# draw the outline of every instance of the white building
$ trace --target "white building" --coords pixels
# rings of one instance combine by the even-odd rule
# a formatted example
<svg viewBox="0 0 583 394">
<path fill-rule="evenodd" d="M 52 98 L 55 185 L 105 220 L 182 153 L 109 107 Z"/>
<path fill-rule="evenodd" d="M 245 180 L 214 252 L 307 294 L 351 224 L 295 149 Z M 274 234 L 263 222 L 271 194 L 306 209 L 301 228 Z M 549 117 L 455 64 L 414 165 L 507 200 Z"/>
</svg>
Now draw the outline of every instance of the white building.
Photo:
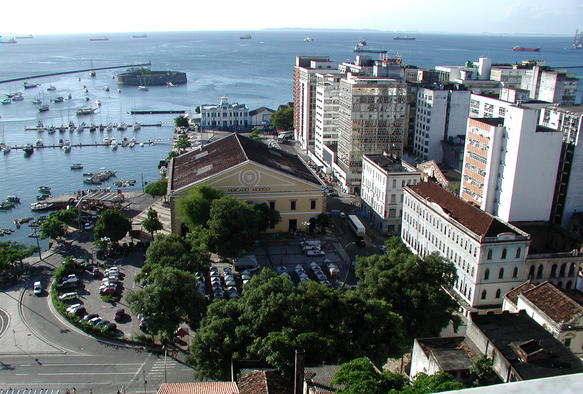
<svg viewBox="0 0 583 394">
<path fill-rule="evenodd" d="M 403 216 L 401 235 L 403 242 L 415 253 L 423 257 L 435 252 L 452 262 L 456 268 L 458 279 L 453 289 L 452 293 L 466 312 L 477 309 L 498 309 L 502 304 L 502 296 L 525 281 L 528 274 L 525 263 L 529 245 L 529 235 L 516 227 L 504 222 L 497 218 L 460 199 L 432 182 L 423 182 L 413 186 L 406 187 L 404 193 Z"/>
<path fill-rule="evenodd" d="M 271 116 L 275 111 L 267 107 L 260 107 L 254 110 L 250 111 L 249 110 L 249 114 L 251 122 L 251 126 L 260 128 L 267 127 L 271 127 Z"/>
<path fill-rule="evenodd" d="M 246 131 L 250 129 L 251 125 L 251 120 L 247 106 L 243 104 L 231 103 L 230 104 L 227 97 L 221 97 L 219 104 L 213 104 L 201 105 L 201 125 L 202 129 L 213 129 L 231 131 Z"/>
<path fill-rule="evenodd" d="M 404 196 L 403 191 L 404 187 L 417 184 L 421 179 L 421 173 L 413 166 L 397 158 L 386 155 L 363 155 L 361 193 L 361 197 L 368 221 L 372 223 L 376 228 L 384 233 L 393 234 L 400 234 L 401 229 L 403 200 Z"/>
<path fill-rule="evenodd" d="M 497 118 L 469 119 L 466 137 L 466 151 L 464 159 L 460 197 L 477 205 L 482 209 L 506 221 L 517 221 L 550 220 L 554 191 L 561 151 L 562 134 L 550 128 L 538 125 L 539 114 L 537 110 L 510 105 L 504 108 L 504 119 Z"/>
<path fill-rule="evenodd" d="M 469 107 L 470 91 L 448 89 L 441 86 L 431 88 L 420 88 L 417 93 L 417 97 L 413 149 L 414 155 L 424 161 L 434 160 L 440 164 L 443 160 L 443 154 L 442 143 L 451 136 L 465 135 Z"/>
<path fill-rule="evenodd" d="M 549 332 L 575 354 L 583 357 L 583 293 L 576 291 L 566 292 L 547 282 L 536 285 L 527 282 L 508 293 L 504 298 L 503 309 L 512 312 L 522 310 L 535 321 Z"/>
<path fill-rule="evenodd" d="M 344 191 L 359 194 L 362 174 L 362 157 L 366 154 L 380 154 L 384 152 L 401 157 L 403 150 L 403 145 L 408 123 L 407 112 L 407 86 L 404 81 L 386 78 L 364 77 L 355 77 L 350 75 L 340 81 L 338 131 L 338 163 L 333 166 L 334 174 L 339 181 Z"/>
<path fill-rule="evenodd" d="M 341 75 L 334 73 L 318 73 L 316 76 L 316 98 L 315 121 L 315 134 L 313 155 L 315 156 L 314 161 L 325 167 L 327 172 L 332 173 L 332 164 L 326 160 L 324 150 L 325 146 L 337 146 L 338 140 L 339 95 Z"/>
</svg>

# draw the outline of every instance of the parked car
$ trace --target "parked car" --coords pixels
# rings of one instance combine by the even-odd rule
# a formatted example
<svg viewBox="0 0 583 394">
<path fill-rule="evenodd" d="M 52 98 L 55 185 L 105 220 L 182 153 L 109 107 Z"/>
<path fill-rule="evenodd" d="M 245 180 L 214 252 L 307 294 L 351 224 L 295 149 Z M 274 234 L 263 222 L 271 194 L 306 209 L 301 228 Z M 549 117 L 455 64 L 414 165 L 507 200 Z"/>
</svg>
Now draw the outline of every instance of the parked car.
<svg viewBox="0 0 583 394">
<path fill-rule="evenodd" d="M 306 255 L 309 256 L 324 256 L 325 254 L 326 253 L 320 250 L 316 250 L 312 249 L 313 250 L 306 250 Z"/>
<path fill-rule="evenodd" d="M 103 289 L 100 289 L 99 293 L 101 294 L 99 295 L 115 295 L 116 291 L 116 288 L 110 286 Z"/>
<path fill-rule="evenodd" d="M 67 292 L 69 293 L 64 293 L 59 296 L 58 297 L 59 300 L 64 301 L 75 299 L 78 297 L 78 293 L 76 292 Z"/>
<path fill-rule="evenodd" d="M 42 294 L 42 285 L 40 281 L 35 281 L 33 285 L 33 293 L 38 296 Z"/>
<path fill-rule="evenodd" d="M 106 324 L 111 323 L 107 320 L 103 320 L 103 319 L 99 321 L 95 324 L 95 327 L 99 327 L 104 325 L 108 325 Z"/>
<path fill-rule="evenodd" d="M 99 317 L 99 315 L 95 313 L 91 313 L 93 314 L 88 314 L 84 316 L 81 320 L 84 321 L 89 321 L 94 318 Z"/>
<path fill-rule="evenodd" d="M 336 190 L 332 190 L 328 192 L 327 195 L 331 197 L 338 197 L 338 192 Z"/>
<path fill-rule="evenodd" d="M 75 310 L 74 310 L 73 314 L 80 317 L 80 316 L 84 316 L 87 312 L 85 308 L 86 307 L 81 307 Z"/>
<path fill-rule="evenodd" d="M 88 323 L 93 326 L 94 326 L 101 321 L 103 320 L 98 316 L 93 318 L 89 320 L 88 319 Z"/>
<path fill-rule="evenodd" d="M 75 310 L 80 308 L 83 307 L 83 304 L 79 303 L 72 305 L 67 308 L 66 307 L 66 312 L 70 313 L 74 313 Z"/>
<path fill-rule="evenodd" d="M 99 269 L 98 268 L 94 268 L 92 272 L 92 276 L 95 278 L 97 278 L 101 276 L 101 273 Z"/>
<path fill-rule="evenodd" d="M 117 328 L 116 324 L 111 322 L 108 322 L 106 326 L 106 330 L 109 331 L 115 331 Z"/>
</svg>

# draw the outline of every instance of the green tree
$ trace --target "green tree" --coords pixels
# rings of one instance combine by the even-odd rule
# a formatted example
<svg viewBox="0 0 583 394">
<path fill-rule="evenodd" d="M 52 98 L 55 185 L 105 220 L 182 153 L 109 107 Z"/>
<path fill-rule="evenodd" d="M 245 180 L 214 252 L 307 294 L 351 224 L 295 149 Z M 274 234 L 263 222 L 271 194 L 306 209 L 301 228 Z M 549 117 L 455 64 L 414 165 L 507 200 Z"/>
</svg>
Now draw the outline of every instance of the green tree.
<svg viewBox="0 0 583 394">
<path fill-rule="evenodd" d="M 263 232 L 272 226 L 274 226 L 281 221 L 281 217 L 280 213 L 276 210 L 272 209 L 265 203 L 252 205 L 257 215 L 259 226 L 259 231 Z"/>
<path fill-rule="evenodd" d="M 356 270 L 356 274 L 359 279 L 357 290 L 363 297 L 384 300 L 392 306 L 392 310 L 403 317 L 405 333 L 408 338 L 437 336 L 441 330 L 451 322 L 457 327 L 460 319 L 455 315 L 456 303 L 442 288 L 447 287 L 452 287 L 456 279 L 456 275 L 454 266 L 436 254 L 432 254 L 422 259 L 411 253 L 402 246 L 394 246 L 388 248 L 386 256 L 376 255 L 360 258 Z M 390 247 L 392 241 L 387 243 Z"/>
<path fill-rule="evenodd" d="M 331 215 L 327 213 L 321 213 L 316 219 L 316 224 L 320 229 L 321 232 L 325 232 L 326 228 L 328 228 L 331 224 L 332 220 L 331 219 Z"/>
<path fill-rule="evenodd" d="M 167 192 L 168 179 L 167 178 L 163 178 L 155 182 L 149 184 L 145 187 L 144 192 L 149 195 L 155 198 L 156 197 L 165 196 Z"/>
<path fill-rule="evenodd" d="M 193 230 L 199 226 L 207 227 L 207 223 L 210 217 L 211 205 L 214 200 L 222 197 L 223 193 L 217 189 L 206 185 L 198 185 L 189 191 L 187 195 L 179 199 L 178 204 L 178 214 L 181 221 L 187 225 L 190 230 Z"/>
<path fill-rule="evenodd" d="M 179 151 L 171 150 L 168 154 L 165 160 L 166 160 L 167 163 L 171 161 L 170 160 L 180 155 Z"/>
<path fill-rule="evenodd" d="M 400 393 L 407 394 L 426 394 L 446 391 L 459 390 L 464 388 L 463 384 L 455 380 L 453 376 L 448 373 L 442 371 L 431 375 L 427 375 L 423 373 L 418 374 L 410 386 L 406 386 Z"/>
<path fill-rule="evenodd" d="M 210 266 L 210 254 L 201 246 L 194 246 L 182 237 L 176 234 L 171 234 L 167 235 L 157 235 L 155 239 L 150 244 L 146 252 L 146 256 L 142 270 L 138 279 L 142 279 L 157 267 L 173 267 L 194 274 L 207 272 Z"/>
<path fill-rule="evenodd" d="M 493 368 L 493 361 L 486 356 L 487 355 L 483 355 L 475 359 L 474 358 L 472 365 L 469 370 L 472 381 L 472 386 L 483 386 L 493 384 L 497 382 L 498 380 L 497 376 Z"/>
<path fill-rule="evenodd" d="M 143 228 L 151 234 L 152 238 L 154 237 L 154 233 L 163 229 L 163 225 L 159 220 L 157 211 L 150 207 L 148 210 L 146 219 L 143 220 L 142 224 Z"/>
<path fill-rule="evenodd" d="M 372 394 L 386 394 L 391 390 L 401 390 L 405 385 L 406 379 L 403 375 L 387 371 L 380 372 L 367 358 L 357 358 L 341 365 L 341 367 L 336 373 L 331 383 L 335 385 L 342 385 L 345 387 L 337 392 L 347 394 L 359 394 L 363 393 Z"/>
<path fill-rule="evenodd" d="M 282 107 L 276 111 L 271 115 L 270 120 L 273 126 L 277 129 L 285 130 L 289 130 L 293 128 L 293 120 L 294 114 L 293 107 Z"/>
<path fill-rule="evenodd" d="M 179 128 L 188 128 L 189 126 L 189 122 L 187 117 L 183 115 L 180 115 L 174 119 L 175 126 Z"/>
<path fill-rule="evenodd" d="M 41 240 L 42 239 L 50 238 L 58 242 L 62 237 L 66 236 L 66 225 L 60 220 L 57 217 L 49 215 L 45 221 L 43 221 L 39 227 L 39 232 Z"/>
<path fill-rule="evenodd" d="M 260 134 L 259 130 L 254 130 L 250 133 L 249 138 L 250 138 L 256 141 L 260 141 L 262 140 Z"/>
<path fill-rule="evenodd" d="M 118 211 L 113 209 L 108 209 L 102 212 L 95 225 L 94 232 L 95 238 L 98 239 L 105 237 L 109 238 L 113 242 L 115 243 L 122 239 L 131 229 L 131 222 L 127 217 Z"/>
<path fill-rule="evenodd" d="M 197 288 L 197 280 L 194 275 L 176 268 L 158 266 L 150 272 L 148 284 L 142 289 L 129 292 L 127 300 L 132 310 L 144 316 L 148 329 L 152 332 L 159 335 L 165 340 L 172 338 L 174 333 L 182 321 L 186 321 L 193 328 L 197 326 L 204 311 L 204 301 Z"/>
<path fill-rule="evenodd" d="M 37 247 L 27 246 L 23 244 L 17 242 L 11 241 L 2 241 L 0 244 L 0 271 L 4 271 L 12 268 L 18 263 L 22 264 L 22 260 L 37 251 Z"/>
<path fill-rule="evenodd" d="M 209 250 L 218 254 L 223 257 L 236 257 L 240 256 L 242 252 L 250 249 L 259 232 L 259 228 L 258 217 L 252 205 L 246 202 L 237 200 L 229 196 L 224 196 L 220 198 L 212 201 L 208 224 L 208 237 L 207 239 Z"/>
<path fill-rule="evenodd" d="M 179 134 L 179 135 L 174 145 L 174 146 L 180 153 L 184 153 L 186 150 L 192 146 L 192 144 L 190 141 L 188 134 Z"/>
<path fill-rule="evenodd" d="M 195 113 L 200 114 L 201 108 L 200 110 L 200 106 L 197 106 L 195 109 Z"/>
<path fill-rule="evenodd" d="M 65 210 L 59 210 L 49 214 L 49 217 L 53 217 L 68 225 L 76 225 L 78 221 L 79 210 L 73 207 Z"/>
</svg>

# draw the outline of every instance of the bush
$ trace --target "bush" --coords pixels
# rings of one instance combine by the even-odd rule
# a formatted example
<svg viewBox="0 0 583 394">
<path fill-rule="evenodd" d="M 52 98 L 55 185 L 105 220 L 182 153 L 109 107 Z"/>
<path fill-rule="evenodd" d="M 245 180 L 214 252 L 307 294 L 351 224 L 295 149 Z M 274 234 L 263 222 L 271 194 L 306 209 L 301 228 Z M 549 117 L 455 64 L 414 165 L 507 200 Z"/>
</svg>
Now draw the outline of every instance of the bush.
<svg viewBox="0 0 583 394">
<path fill-rule="evenodd" d="M 118 302 L 120 299 L 121 298 L 117 295 L 101 295 L 101 297 L 102 301 L 110 303 Z"/>
</svg>

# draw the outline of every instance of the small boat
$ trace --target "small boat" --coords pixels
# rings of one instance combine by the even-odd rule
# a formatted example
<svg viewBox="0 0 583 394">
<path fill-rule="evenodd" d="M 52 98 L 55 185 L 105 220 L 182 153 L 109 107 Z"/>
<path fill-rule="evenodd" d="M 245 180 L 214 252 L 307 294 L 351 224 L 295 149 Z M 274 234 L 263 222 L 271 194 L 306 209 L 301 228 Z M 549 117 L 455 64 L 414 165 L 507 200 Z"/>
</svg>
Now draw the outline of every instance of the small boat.
<svg viewBox="0 0 583 394">
<path fill-rule="evenodd" d="M 113 151 L 117 150 L 118 146 L 117 140 L 115 139 L 116 138 L 112 139 L 110 143 L 111 149 Z"/>
<path fill-rule="evenodd" d="M 31 203 L 31 210 L 34 211 L 44 211 L 49 209 L 54 205 L 51 203 L 41 202 Z"/>
<path fill-rule="evenodd" d="M 45 112 L 49 110 L 50 109 L 48 104 L 43 104 L 38 106 L 38 111 L 41 112 Z"/>
<path fill-rule="evenodd" d="M 24 84 L 24 88 L 27 89 L 35 88 L 39 86 L 39 84 L 35 83 L 31 83 L 27 81 L 25 81 Z"/>
<path fill-rule="evenodd" d="M 93 113 L 97 110 L 94 108 L 87 107 L 89 108 L 81 108 L 76 111 L 76 115 L 78 116 L 82 116 L 94 114 Z"/>
<path fill-rule="evenodd" d="M 90 177 L 94 175 L 94 174 L 90 172 L 85 172 L 87 173 L 83 173 L 82 175 L 88 177 Z"/>
<path fill-rule="evenodd" d="M 62 149 L 65 153 L 69 153 L 71 150 L 71 145 L 69 143 L 65 143 L 62 148 Z"/>
<path fill-rule="evenodd" d="M 43 147 L 43 140 L 39 138 L 40 139 L 37 139 L 35 143 L 35 147 L 40 148 L 38 147 Z"/>
<path fill-rule="evenodd" d="M 50 195 L 51 189 L 49 186 L 39 186 L 38 191 L 42 193 L 49 193 Z"/>
<path fill-rule="evenodd" d="M 42 104 L 42 100 L 39 98 L 37 98 L 33 100 L 32 103 L 34 105 L 40 105 Z"/>
<path fill-rule="evenodd" d="M 117 130 L 124 131 L 127 129 L 127 125 L 123 122 L 119 122 L 117 125 Z"/>
<path fill-rule="evenodd" d="M 70 92 L 67 97 L 69 101 L 70 100 L 72 99 L 72 95 Z"/>
<path fill-rule="evenodd" d="M 304 38 L 304 42 L 312 42 L 315 40 L 309 36 L 307 36 Z"/>
<path fill-rule="evenodd" d="M 47 199 L 48 198 L 50 198 L 50 194 L 39 194 L 41 195 L 37 195 L 36 198 L 37 201 L 43 201 Z"/>
<path fill-rule="evenodd" d="M 47 91 L 55 91 L 57 90 L 55 86 L 51 85 L 47 88 Z"/>
<path fill-rule="evenodd" d="M 63 103 L 64 101 L 64 97 L 60 96 L 56 97 L 53 101 L 55 103 Z"/>
<path fill-rule="evenodd" d="M 9 153 L 10 153 L 11 149 L 11 146 L 9 145 L 5 145 L 3 150 L 3 154 L 5 154 L 5 155 Z"/>
<path fill-rule="evenodd" d="M 137 122 L 134 122 L 133 126 L 133 130 L 136 131 L 140 130 L 141 128 L 141 124 Z"/>
<path fill-rule="evenodd" d="M 113 130 L 113 126 L 110 122 L 106 127 L 106 131 L 109 132 L 111 132 Z"/>
<path fill-rule="evenodd" d="M 12 101 L 23 101 L 24 99 L 23 95 L 21 94 L 23 93 L 17 93 L 12 96 Z"/>
<path fill-rule="evenodd" d="M 52 134 L 56 132 L 56 130 L 57 130 L 55 126 L 50 126 L 48 129 L 48 134 Z"/>
<path fill-rule="evenodd" d="M 98 106 L 102 106 L 100 105 L 102 104 L 100 100 L 95 100 L 95 104 Z"/>
<path fill-rule="evenodd" d="M 121 89 L 117 89 L 117 90 L 118 93 L 122 93 L 122 90 Z"/>
<path fill-rule="evenodd" d="M 6 199 L 6 201 L 12 202 L 15 203 L 20 203 L 20 198 L 18 196 L 14 195 L 8 195 Z"/>
<path fill-rule="evenodd" d="M 0 202 L 0 210 L 4 210 L 11 209 L 15 207 L 15 204 L 12 202 L 5 200 Z"/>
<path fill-rule="evenodd" d="M 2 100 L 1 103 L 5 105 L 7 104 L 11 104 L 12 102 L 13 101 L 9 98 L 6 98 Z"/>
<path fill-rule="evenodd" d="M 139 84 L 138 89 L 143 91 L 147 91 L 149 90 L 147 86 L 143 85 L 140 85 Z"/>
<path fill-rule="evenodd" d="M 176 86 L 173 82 L 169 81 L 167 82 L 166 83 L 167 87 L 172 87 Z"/>
<path fill-rule="evenodd" d="M 70 166 L 71 171 L 72 170 L 76 170 L 83 169 L 83 165 L 80 163 L 75 163 Z"/>
<path fill-rule="evenodd" d="M 91 132 L 95 132 L 97 130 L 97 126 L 93 124 L 89 127 L 89 131 Z"/>
<path fill-rule="evenodd" d="M 5 39 L 1 40 L 0 39 L 0 44 L 13 44 L 17 43 L 17 42 L 14 37 L 13 37 Z"/>
<path fill-rule="evenodd" d="M 144 147 L 145 146 L 143 142 L 141 144 L 140 142 L 140 147 Z"/>
<path fill-rule="evenodd" d="M 242 40 L 245 40 L 252 39 L 252 36 L 250 34 L 246 34 L 242 36 L 240 36 L 241 41 Z"/>
<path fill-rule="evenodd" d="M 109 86 L 104 86 L 104 88 L 103 88 L 105 92 L 109 92 L 110 90 Z"/>
<path fill-rule="evenodd" d="M 96 72 L 95 71 L 91 71 L 87 74 L 91 77 L 94 78 L 96 76 Z"/>
<path fill-rule="evenodd" d="M 23 147 L 24 154 L 27 156 L 33 153 L 34 149 L 33 145 L 31 144 L 27 144 L 27 145 Z"/>
<path fill-rule="evenodd" d="M 102 132 L 105 130 L 105 126 L 102 124 L 100 124 L 99 127 L 99 131 Z"/>
<path fill-rule="evenodd" d="M 63 125 L 59 127 L 59 131 L 60 133 L 64 133 L 67 129 L 67 127 Z"/>
</svg>

